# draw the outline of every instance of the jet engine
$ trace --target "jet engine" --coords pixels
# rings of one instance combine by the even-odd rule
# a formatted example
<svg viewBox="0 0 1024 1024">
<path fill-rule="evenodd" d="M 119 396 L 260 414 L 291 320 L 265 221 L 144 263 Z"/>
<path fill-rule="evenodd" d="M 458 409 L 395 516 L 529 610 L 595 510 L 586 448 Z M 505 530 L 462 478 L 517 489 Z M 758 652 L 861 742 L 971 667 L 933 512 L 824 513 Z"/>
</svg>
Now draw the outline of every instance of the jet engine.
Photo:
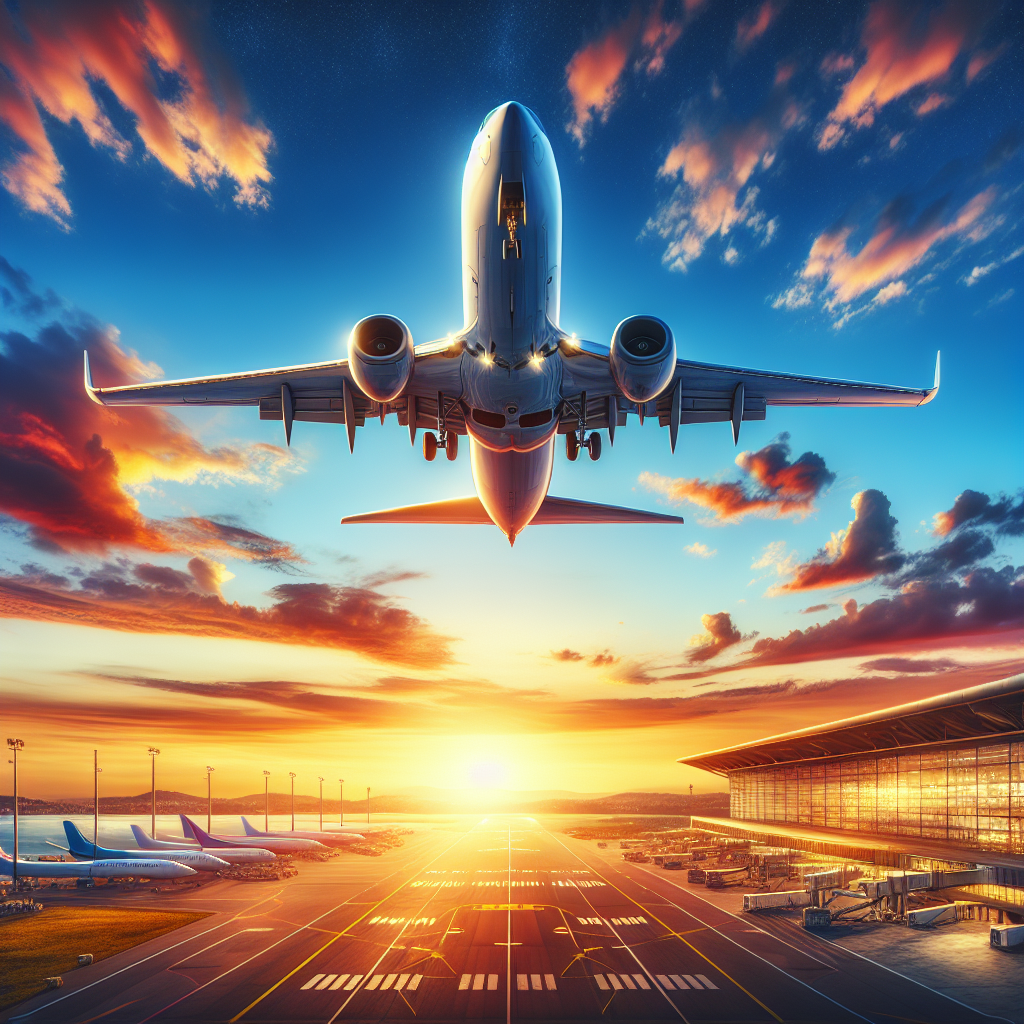
<svg viewBox="0 0 1024 1024">
<path fill-rule="evenodd" d="M 666 323 L 656 317 L 639 315 L 626 318 L 615 328 L 610 348 L 610 368 L 613 379 L 623 394 L 631 401 L 640 403 L 655 399 L 665 388 L 672 378 L 676 365 L 676 346 L 672 332 Z"/>
<path fill-rule="evenodd" d="M 408 327 L 398 318 L 388 315 L 374 315 L 361 320 L 354 326 L 349 339 L 349 367 L 358 386 L 371 400 L 383 403 L 394 401 L 402 392 L 412 377 L 414 366 L 413 339 Z"/>
</svg>

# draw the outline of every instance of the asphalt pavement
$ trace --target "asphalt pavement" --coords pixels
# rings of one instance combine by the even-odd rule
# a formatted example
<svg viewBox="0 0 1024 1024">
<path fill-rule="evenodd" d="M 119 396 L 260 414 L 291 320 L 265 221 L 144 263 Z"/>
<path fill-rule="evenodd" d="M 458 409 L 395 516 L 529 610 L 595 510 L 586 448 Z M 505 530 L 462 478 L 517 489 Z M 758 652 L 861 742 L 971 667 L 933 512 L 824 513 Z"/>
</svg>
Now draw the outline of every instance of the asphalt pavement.
<svg viewBox="0 0 1024 1024">
<path fill-rule="evenodd" d="M 207 918 L 65 977 L 65 987 L 14 1007 L 0 1019 L 25 1024 L 136 1024 L 179 1021 L 258 1024 L 351 1021 L 534 1021 L 839 1022 L 972 1024 L 993 1019 L 850 951 L 794 929 L 781 932 L 702 900 L 664 872 L 619 861 L 617 855 L 548 831 L 538 818 L 494 816 L 457 831 L 423 830 L 408 838 L 405 846 L 373 860 L 345 854 L 326 863 L 301 863 L 299 877 L 276 883 L 217 882 L 170 896 L 130 895 L 116 897 L 118 903 L 213 911 Z"/>
</svg>

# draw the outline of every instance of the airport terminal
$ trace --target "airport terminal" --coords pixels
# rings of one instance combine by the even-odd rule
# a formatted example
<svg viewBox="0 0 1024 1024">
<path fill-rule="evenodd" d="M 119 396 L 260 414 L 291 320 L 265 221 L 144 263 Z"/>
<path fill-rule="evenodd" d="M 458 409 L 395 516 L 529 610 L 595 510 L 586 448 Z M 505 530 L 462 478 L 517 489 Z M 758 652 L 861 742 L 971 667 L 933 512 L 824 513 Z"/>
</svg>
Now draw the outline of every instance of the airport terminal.
<svg viewBox="0 0 1024 1024">
<path fill-rule="evenodd" d="M 718 750 L 685 756 L 678 760 L 729 779 L 730 818 L 693 817 L 692 826 L 705 832 L 834 859 L 924 874 L 956 871 L 972 881 L 954 887 L 961 899 L 981 902 L 1007 912 L 1010 920 L 1024 920 L 1024 858 L 1024 674 L 961 691 Z"/>
</svg>

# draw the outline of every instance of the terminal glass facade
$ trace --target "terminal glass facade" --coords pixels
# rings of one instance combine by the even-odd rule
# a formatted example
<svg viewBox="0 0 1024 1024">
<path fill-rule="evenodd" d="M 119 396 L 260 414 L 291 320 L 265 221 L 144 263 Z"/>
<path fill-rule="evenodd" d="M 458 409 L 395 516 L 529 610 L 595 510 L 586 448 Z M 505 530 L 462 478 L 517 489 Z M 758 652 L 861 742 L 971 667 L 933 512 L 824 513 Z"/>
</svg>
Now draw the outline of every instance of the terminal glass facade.
<svg viewBox="0 0 1024 1024">
<path fill-rule="evenodd" d="M 953 845 L 1024 854 L 1024 742 L 988 744 L 941 749 L 916 748 L 913 752 L 892 752 L 730 771 L 731 817 L 756 821 L 806 825 L 943 840 Z"/>
</svg>

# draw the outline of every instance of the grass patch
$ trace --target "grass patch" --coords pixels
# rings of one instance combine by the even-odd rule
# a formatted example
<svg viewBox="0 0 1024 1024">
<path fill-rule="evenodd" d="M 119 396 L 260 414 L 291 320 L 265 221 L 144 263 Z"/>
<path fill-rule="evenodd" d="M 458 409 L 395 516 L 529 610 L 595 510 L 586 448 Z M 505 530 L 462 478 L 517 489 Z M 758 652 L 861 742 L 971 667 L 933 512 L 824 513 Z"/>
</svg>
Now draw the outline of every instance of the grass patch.
<svg viewBox="0 0 1024 1024">
<path fill-rule="evenodd" d="M 38 914 L 12 917 L 0 920 L 0 1010 L 45 990 L 44 977 L 66 975 L 77 969 L 77 955 L 89 953 L 98 961 L 209 915 L 201 913 L 125 909 L 117 907 L 48 907 Z"/>
</svg>

